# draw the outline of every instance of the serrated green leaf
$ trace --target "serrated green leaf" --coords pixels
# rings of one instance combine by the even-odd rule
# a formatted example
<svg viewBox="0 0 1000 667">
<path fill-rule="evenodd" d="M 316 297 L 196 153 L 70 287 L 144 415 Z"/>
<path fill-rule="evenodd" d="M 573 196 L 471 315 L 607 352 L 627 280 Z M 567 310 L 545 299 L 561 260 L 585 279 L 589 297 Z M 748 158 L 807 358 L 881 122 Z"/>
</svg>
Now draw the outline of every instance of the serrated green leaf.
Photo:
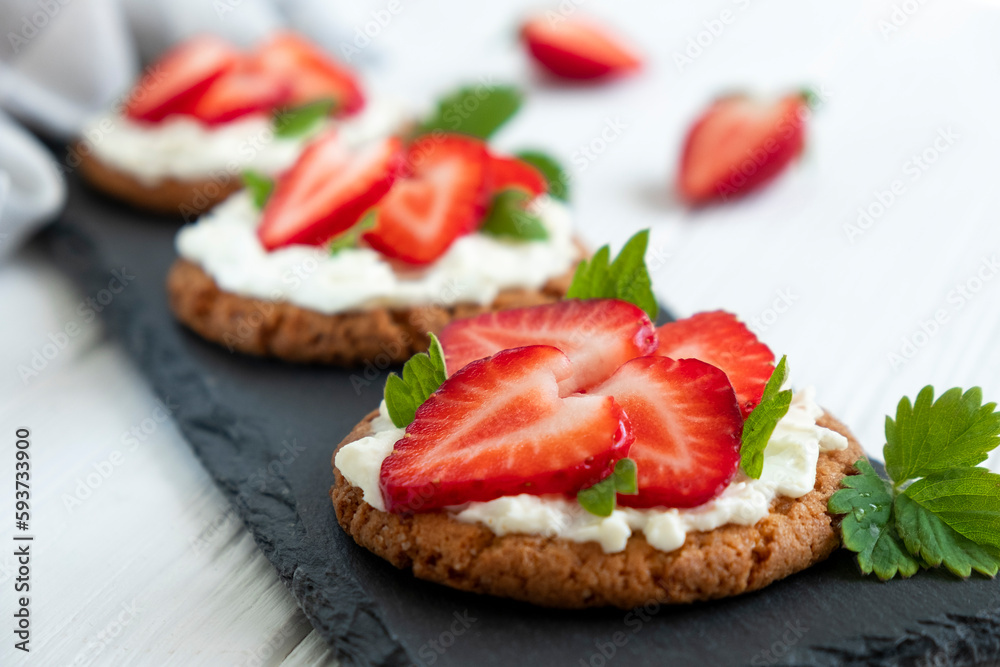
<svg viewBox="0 0 1000 667">
<path fill-rule="evenodd" d="M 599 516 L 606 517 L 611 515 L 616 505 L 615 500 L 617 494 L 632 495 L 638 494 L 637 477 L 637 467 L 634 460 L 625 457 L 616 463 L 611 475 L 590 487 L 580 490 L 577 495 L 578 503 L 589 513 Z"/>
<path fill-rule="evenodd" d="M 984 468 L 972 467 L 955 469 L 935 473 L 917 481 L 907 487 L 903 494 L 939 519 L 959 534 L 978 544 L 1000 548 L 1000 476 Z"/>
<path fill-rule="evenodd" d="M 242 173 L 242 180 L 246 189 L 250 194 L 254 206 L 258 211 L 263 209 L 274 187 L 274 183 L 272 179 L 258 172 L 250 170 L 247 170 Z"/>
<path fill-rule="evenodd" d="M 418 409 L 427 399 L 446 380 L 446 370 L 443 350 L 436 336 L 430 333 L 430 345 L 427 353 L 419 353 L 410 358 L 404 365 L 401 376 L 392 373 L 387 379 L 384 396 L 390 417 L 397 428 L 404 428 L 412 422 Z"/>
<path fill-rule="evenodd" d="M 520 108 L 523 97 L 520 91 L 512 86 L 485 85 L 463 87 L 449 94 L 440 100 L 434 113 L 420 124 L 417 130 L 418 135 L 438 131 L 461 133 L 486 140 Z"/>
<path fill-rule="evenodd" d="M 958 388 L 947 390 L 935 402 L 933 386 L 922 388 L 913 404 L 905 396 L 898 404 L 895 420 L 887 416 L 885 425 L 886 441 L 884 453 L 888 475 L 897 483 L 958 467 L 977 465 L 986 459 L 989 452 L 1000 443 L 1000 412 L 995 411 L 996 403 L 982 404 L 982 392 L 978 386 L 965 392 Z"/>
<path fill-rule="evenodd" d="M 481 232 L 494 237 L 520 241 L 543 240 L 548 239 L 548 231 L 539 218 L 525 210 L 531 198 L 527 192 L 517 188 L 510 188 L 501 191 L 494 195 L 491 205 L 480 228 Z"/>
<path fill-rule="evenodd" d="M 860 474 L 846 477 L 841 482 L 842 489 L 835 492 L 828 502 L 828 510 L 833 514 L 844 514 L 841 529 L 844 546 L 857 554 L 857 561 L 862 572 L 866 574 L 874 573 L 882 580 L 892 579 L 897 573 L 905 577 L 911 576 L 919 570 L 919 563 L 908 553 L 897 532 L 893 515 L 893 489 L 888 482 L 880 478 L 867 460 L 861 459 L 854 464 Z"/>
<path fill-rule="evenodd" d="M 281 138 L 292 138 L 304 136 L 319 128 L 324 121 L 334 109 L 335 101 L 331 99 L 324 99 L 289 109 L 279 109 L 275 111 L 272 121 L 275 136 Z"/>
<path fill-rule="evenodd" d="M 331 255 L 334 255 L 345 249 L 357 247 L 363 234 L 374 227 L 377 220 L 377 209 L 371 209 L 353 226 L 332 240 L 329 244 L 328 249 Z"/>
<path fill-rule="evenodd" d="M 792 390 L 780 390 L 788 375 L 786 356 L 782 356 L 765 386 L 761 401 L 748 416 L 743 426 L 740 455 L 740 467 L 750 478 L 759 479 L 763 471 L 764 451 L 778 422 L 787 414 L 792 398 Z"/>
<path fill-rule="evenodd" d="M 973 570 L 991 577 L 995 576 L 1000 566 L 1000 550 L 991 546 L 981 546 L 958 533 L 937 516 L 903 493 L 895 497 L 894 512 L 897 530 L 912 555 L 925 561 L 927 565 L 935 567 L 942 565 L 958 576 L 968 578 Z"/>
<path fill-rule="evenodd" d="M 549 194 L 554 198 L 563 201 L 569 201 L 569 177 L 560 163 L 550 156 L 540 151 L 523 151 L 515 154 L 517 158 L 533 166 L 540 171 L 547 181 Z"/>
<path fill-rule="evenodd" d="M 658 306 L 652 291 L 651 280 L 645 264 L 645 255 L 649 238 L 649 229 L 637 233 L 628 240 L 614 260 L 610 262 L 610 250 L 608 246 L 602 246 L 591 259 L 581 261 L 575 273 L 566 297 L 582 299 L 599 298 L 614 298 L 632 303 L 645 311 L 655 321 L 658 311 Z"/>
</svg>

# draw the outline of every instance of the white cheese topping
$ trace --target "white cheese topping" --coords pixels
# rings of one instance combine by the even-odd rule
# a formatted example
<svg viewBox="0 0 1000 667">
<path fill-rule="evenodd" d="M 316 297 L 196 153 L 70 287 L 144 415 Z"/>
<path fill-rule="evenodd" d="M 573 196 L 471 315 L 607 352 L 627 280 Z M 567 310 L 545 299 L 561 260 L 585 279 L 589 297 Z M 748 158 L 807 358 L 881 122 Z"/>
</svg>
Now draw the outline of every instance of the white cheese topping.
<svg viewBox="0 0 1000 667">
<path fill-rule="evenodd" d="M 682 547 L 688 532 L 712 530 L 727 524 L 753 525 L 768 514 L 771 503 L 778 496 L 798 498 L 814 488 L 818 457 L 821 451 L 842 450 L 849 445 L 843 435 L 815 424 L 824 411 L 815 402 L 813 389 L 808 387 L 795 393 L 789 412 L 777 425 L 765 449 L 763 472 L 760 479 L 750 479 L 741 473 L 718 497 L 698 507 L 687 509 L 652 508 L 648 509 L 618 508 L 606 519 L 589 514 L 573 501 L 561 496 L 516 495 L 448 509 L 458 521 L 483 524 L 498 535 L 517 533 L 559 537 L 579 542 L 596 541 L 609 553 L 623 551 L 632 532 L 642 531 L 650 545 L 663 551 L 671 551 Z M 383 401 L 379 415 L 372 423 L 372 435 L 346 445 L 337 453 L 335 464 L 348 481 L 362 490 L 365 502 L 382 511 L 385 507 L 379 486 L 379 474 L 382 462 L 405 432 L 392 424 Z"/>
<path fill-rule="evenodd" d="M 563 204 L 547 198 L 544 205 L 533 208 L 549 232 L 546 241 L 506 241 L 475 232 L 457 239 L 445 254 L 427 268 L 403 271 L 390 264 L 380 253 L 368 248 L 346 249 L 332 256 L 322 247 L 296 245 L 266 252 L 256 234 L 260 216 L 246 193 L 237 193 L 179 233 L 176 242 L 179 255 L 201 266 L 223 290 L 250 297 L 277 301 L 282 300 L 327 314 L 378 307 L 465 303 L 490 304 L 501 290 L 509 288 L 539 289 L 550 279 L 568 272 L 580 255 L 572 235 L 569 211 Z"/>
</svg>

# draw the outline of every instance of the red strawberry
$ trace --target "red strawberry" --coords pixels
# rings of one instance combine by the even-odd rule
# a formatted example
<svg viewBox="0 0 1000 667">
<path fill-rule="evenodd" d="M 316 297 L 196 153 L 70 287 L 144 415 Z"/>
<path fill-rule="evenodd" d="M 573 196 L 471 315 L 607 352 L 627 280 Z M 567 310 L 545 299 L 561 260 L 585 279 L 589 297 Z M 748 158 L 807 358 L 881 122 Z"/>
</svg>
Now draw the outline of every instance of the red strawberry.
<svg viewBox="0 0 1000 667">
<path fill-rule="evenodd" d="M 760 401 L 764 388 L 774 369 L 774 355 L 735 315 L 722 311 L 700 313 L 688 318 L 663 325 L 657 331 L 659 345 L 656 354 L 676 359 L 694 358 L 713 365 L 725 372 L 734 388 L 743 416 L 747 416 Z"/>
<path fill-rule="evenodd" d="M 601 28 L 586 21 L 567 19 L 557 22 L 551 21 L 543 14 L 528 20 L 523 27 L 521 34 L 533 58 L 543 67 L 555 76 L 568 79 L 585 80 L 623 74 L 638 69 L 641 63 L 637 56 Z"/>
<path fill-rule="evenodd" d="M 804 115 L 808 106 L 805 98 L 800 93 L 785 97 L 773 104 L 767 104 L 739 95 L 719 99 L 701 116 L 688 133 L 682 155 L 678 183 L 679 194 L 690 204 L 701 204 L 717 199 L 725 200 L 743 195 L 767 183 L 800 154 L 804 144 Z"/>
<path fill-rule="evenodd" d="M 548 345 L 558 348 L 570 358 L 575 372 L 561 382 L 560 389 L 563 395 L 585 390 L 607 379 L 617 368 L 630 359 L 654 353 L 657 346 L 654 326 L 643 310 L 627 302 L 610 299 L 584 300 L 570 299 L 551 304 L 489 313 L 449 324 L 440 334 L 448 368 L 453 373 L 471 362 L 494 354 L 501 350 L 531 345 Z"/>
<path fill-rule="evenodd" d="M 613 398 L 579 395 L 561 399 L 557 383 L 573 374 L 572 362 L 554 347 L 530 346 L 501 352 L 492 357 L 472 363 L 448 378 L 417 411 L 414 420 L 381 466 L 380 485 L 387 509 L 393 512 L 427 511 L 447 506 L 520 494 L 574 493 L 608 476 L 616 461 L 626 456 L 632 439 L 625 416 Z"/>
<path fill-rule="evenodd" d="M 192 105 L 190 111 L 192 115 L 209 124 L 225 123 L 250 114 L 268 112 L 288 99 L 291 88 L 287 82 L 270 74 L 244 66 L 232 69 L 211 84 L 208 88 Z"/>
<path fill-rule="evenodd" d="M 487 180 L 488 156 L 484 143 L 467 136 L 447 134 L 443 135 L 427 135 L 416 140 L 409 147 L 406 163 L 410 173 L 404 178 L 400 178 L 379 205 L 376 226 L 363 237 L 367 243 L 384 255 L 418 265 L 431 263 L 443 254 L 458 237 L 475 230 L 484 212 L 484 189 Z"/>
<path fill-rule="evenodd" d="M 125 113 L 132 119 L 156 122 L 171 114 L 180 112 L 188 108 L 213 82 L 237 65 L 240 59 L 239 52 L 222 39 L 210 36 L 200 36 L 186 41 L 169 51 L 142 78 L 133 90 L 125 108 Z"/>
<path fill-rule="evenodd" d="M 732 387 L 722 370 L 698 360 L 677 360 L 654 356 L 634 359 L 624 365 L 607 381 L 590 392 L 594 395 L 613 396 L 628 417 L 635 439 L 628 453 L 637 465 L 638 495 L 618 495 L 618 502 L 623 505 L 642 508 L 660 506 L 684 508 L 698 506 L 719 495 L 734 477 L 739 463 L 742 421 Z"/>
<path fill-rule="evenodd" d="M 267 250 L 293 244 L 319 245 L 354 225 L 366 210 L 379 201 L 391 187 L 396 175 L 401 157 L 401 141 L 397 138 L 389 138 L 356 151 L 348 149 L 333 130 L 326 133 L 309 145 L 292 168 L 278 179 L 273 193 L 264 208 L 258 235 Z"/>
<path fill-rule="evenodd" d="M 532 165 L 517 158 L 491 155 L 489 164 L 491 187 L 495 193 L 508 188 L 519 188 L 526 191 L 532 196 L 537 196 L 546 192 L 548 188 L 547 181 L 540 171 Z"/>
<path fill-rule="evenodd" d="M 275 35 L 260 47 L 254 55 L 255 65 L 288 81 L 292 88 L 288 104 L 295 106 L 322 99 L 333 99 L 337 113 L 352 114 L 364 106 L 364 98 L 359 83 L 351 72 L 338 64 L 328 55 L 300 36 L 290 32 L 283 32 Z"/>
</svg>

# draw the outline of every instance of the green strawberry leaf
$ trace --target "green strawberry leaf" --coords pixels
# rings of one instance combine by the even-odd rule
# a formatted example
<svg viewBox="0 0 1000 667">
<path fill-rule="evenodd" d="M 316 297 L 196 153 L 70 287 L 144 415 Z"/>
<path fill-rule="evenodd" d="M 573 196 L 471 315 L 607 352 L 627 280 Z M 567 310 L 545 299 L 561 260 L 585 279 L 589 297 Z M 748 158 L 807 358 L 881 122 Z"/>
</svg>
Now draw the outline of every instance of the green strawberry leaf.
<svg viewBox="0 0 1000 667">
<path fill-rule="evenodd" d="M 494 195 L 491 205 L 480 228 L 480 232 L 494 237 L 520 241 L 544 240 L 548 238 L 548 231 L 539 218 L 526 210 L 526 206 L 531 199 L 529 193 L 517 188 L 508 188 Z"/>
<path fill-rule="evenodd" d="M 517 158 L 535 167 L 546 179 L 549 193 L 553 198 L 563 201 L 569 201 L 569 177 L 561 165 L 552 157 L 542 152 L 530 150 L 516 153 Z"/>
<path fill-rule="evenodd" d="M 483 84 L 478 86 L 467 86 L 450 93 L 439 101 L 436 110 L 420 124 L 416 131 L 417 135 L 430 133 L 435 131 L 460 133 L 486 140 L 502 125 L 514 115 L 521 106 L 523 95 L 518 89 L 512 86 L 499 86 Z"/>
<path fill-rule="evenodd" d="M 412 422 L 418 409 L 433 392 L 437 390 L 447 377 L 443 350 L 436 336 L 430 333 L 430 345 L 427 353 L 419 353 L 410 358 L 404 365 L 401 375 L 390 374 L 386 383 L 384 396 L 390 417 L 397 428 L 404 428 Z"/>
<path fill-rule="evenodd" d="M 329 244 L 328 249 L 331 255 L 335 255 L 345 249 L 357 247 L 363 234 L 371 229 L 375 226 L 378 214 L 376 209 L 370 209 L 357 223 L 347 230 L 334 238 Z"/>
<path fill-rule="evenodd" d="M 763 471 L 764 451 L 777 424 L 787 413 L 792 399 L 792 390 L 780 390 L 788 375 L 786 356 L 782 356 L 765 386 L 761 401 L 748 416 L 743 426 L 740 454 L 740 467 L 750 478 L 759 479 Z"/>
<path fill-rule="evenodd" d="M 932 474 L 911 484 L 902 494 L 961 535 L 978 544 L 1000 548 L 1000 476 L 984 468 L 971 467 L 953 469 Z"/>
<path fill-rule="evenodd" d="M 334 109 L 335 103 L 334 99 L 323 99 L 289 109 L 280 109 L 275 111 L 272 120 L 275 136 L 284 139 L 306 136 L 320 127 L 322 123 Z"/>
<path fill-rule="evenodd" d="M 828 503 L 830 514 L 844 514 L 841 529 L 844 547 L 857 553 L 857 561 L 863 574 L 875 573 L 882 580 L 892 579 L 897 573 L 907 578 L 917 572 L 920 565 L 907 551 L 897 532 L 893 515 L 893 487 L 878 475 L 867 460 L 861 459 L 854 464 L 860 474 L 846 477 L 841 482 L 842 488 L 833 494 Z"/>
<path fill-rule="evenodd" d="M 631 459 L 625 458 L 617 462 L 611 475 L 593 485 L 578 492 L 577 501 L 586 511 L 597 516 L 606 517 L 611 515 L 615 507 L 616 494 L 620 493 L 632 496 L 638 492 L 636 463 Z"/>
<path fill-rule="evenodd" d="M 964 393 L 958 388 L 947 390 L 935 402 L 933 387 L 927 386 L 920 391 L 914 404 L 904 397 L 898 404 L 895 420 L 887 416 L 885 426 L 886 442 L 884 454 L 888 474 L 898 485 L 908 480 L 959 467 L 974 466 L 985 460 L 989 452 L 1000 444 L 1000 412 L 995 411 L 996 403 L 982 404 L 982 392 L 978 386 Z"/>
<path fill-rule="evenodd" d="M 607 245 L 600 248 L 589 261 L 583 259 L 578 266 L 567 294 L 566 298 L 589 299 L 594 298 L 612 298 L 630 302 L 642 309 L 655 321 L 658 311 L 658 306 L 652 292 L 651 281 L 644 261 L 649 238 L 649 230 L 645 229 L 632 236 L 612 262 L 610 258 L 610 249 Z"/>
<path fill-rule="evenodd" d="M 254 207 L 258 210 L 262 210 L 266 204 L 274 187 L 274 181 L 270 178 L 258 172 L 250 170 L 247 170 L 242 173 L 242 180 L 246 189 L 250 194 Z"/>
</svg>

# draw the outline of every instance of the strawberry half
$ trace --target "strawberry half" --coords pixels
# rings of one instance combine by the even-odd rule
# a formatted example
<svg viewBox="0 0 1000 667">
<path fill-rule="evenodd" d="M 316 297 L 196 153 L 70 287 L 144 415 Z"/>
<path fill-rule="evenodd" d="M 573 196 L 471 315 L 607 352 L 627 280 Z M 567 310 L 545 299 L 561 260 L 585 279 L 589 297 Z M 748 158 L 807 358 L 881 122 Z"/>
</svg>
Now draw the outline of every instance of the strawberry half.
<svg viewBox="0 0 1000 667">
<path fill-rule="evenodd" d="M 572 494 L 607 477 L 616 462 L 627 455 L 632 436 L 622 410 L 611 396 L 560 396 L 558 383 L 573 374 L 572 362 L 558 350 L 544 345 L 504 351 L 469 365 L 447 379 L 416 412 L 416 417 L 381 466 L 380 485 L 388 512 L 413 512 L 525 493 L 535 495 L 555 493 Z"/>
<path fill-rule="evenodd" d="M 660 357 L 641 357 L 628 362 L 604 383 L 591 391 L 592 395 L 613 396 L 626 413 L 635 439 L 628 453 L 637 465 L 638 495 L 618 495 L 618 504 L 641 508 L 661 506 L 681 508 L 696 507 L 719 495 L 734 477 L 739 464 L 742 421 L 733 390 L 725 374 L 718 368 L 697 360 L 677 360 Z"/>
<path fill-rule="evenodd" d="M 642 61 L 635 54 L 599 27 L 588 22 L 575 19 L 565 19 L 559 22 L 551 21 L 543 14 L 528 20 L 522 28 L 521 34 L 530 53 L 536 62 L 553 75 L 566 79 L 586 80 L 624 74 L 638 69 Z"/>
<path fill-rule="evenodd" d="M 480 140 L 456 134 L 427 135 L 416 140 L 409 146 L 406 162 L 410 174 L 398 180 L 379 205 L 376 226 L 363 237 L 366 242 L 385 256 L 418 265 L 429 264 L 442 255 L 458 237 L 475 230 L 484 212 L 484 200 L 488 171 L 488 152 Z"/>
<path fill-rule="evenodd" d="M 490 181 L 492 191 L 497 192 L 510 188 L 519 188 L 529 193 L 532 197 L 544 194 L 548 189 L 547 181 L 540 171 L 532 165 L 517 158 L 494 155 L 490 155 L 489 161 Z"/>
<path fill-rule="evenodd" d="M 663 325 L 657 331 L 659 346 L 655 354 L 676 359 L 697 359 L 717 367 L 726 373 L 735 391 L 742 413 L 745 418 L 760 401 L 764 388 L 774 369 L 774 353 L 732 314 L 721 310 L 697 314 L 691 317 Z"/>
<path fill-rule="evenodd" d="M 449 371 L 454 373 L 474 360 L 490 356 L 502 350 L 531 345 L 546 345 L 558 348 L 573 362 L 574 373 L 560 382 L 560 389 L 563 395 L 585 390 L 611 376 L 619 366 L 636 357 L 651 354 L 657 349 L 657 341 L 654 326 L 645 312 L 631 303 L 612 299 L 579 300 L 569 299 L 551 304 L 488 313 L 471 318 L 452 322 L 441 332 L 440 337 Z"/>
<path fill-rule="evenodd" d="M 258 48 L 253 57 L 255 66 L 282 79 L 286 79 L 292 88 L 287 103 L 293 107 L 323 99 L 333 99 L 337 114 L 351 114 L 361 110 L 365 100 L 358 81 L 352 73 L 335 62 L 331 57 L 297 34 L 281 31 Z"/>
<path fill-rule="evenodd" d="M 380 200 L 391 187 L 397 172 L 402 150 L 399 138 L 389 138 L 355 151 L 348 148 L 339 138 L 335 130 L 330 130 L 308 146 L 291 169 L 280 177 L 263 211 L 258 235 L 265 248 L 269 250 L 293 244 L 320 245 L 354 225 L 364 212 Z"/>
<path fill-rule="evenodd" d="M 125 114 L 132 119 L 153 122 L 159 121 L 171 114 L 183 112 L 219 78 L 236 66 L 240 59 L 239 52 L 222 39 L 210 36 L 202 36 L 187 40 L 169 51 L 143 76 L 133 90 L 125 107 Z"/>
<path fill-rule="evenodd" d="M 803 119 L 808 106 L 806 99 L 799 93 L 785 97 L 773 104 L 763 103 L 741 95 L 730 96 L 717 100 L 699 119 L 689 131 L 683 150 L 678 181 L 679 194 L 689 203 L 694 205 L 741 196 L 763 185 L 775 177 L 800 154 L 804 145 L 805 128 Z"/>
<path fill-rule="evenodd" d="M 256 113 L 268 113 L 288 99 L 291 88 L 288 82 L 270 74 L 245 66 L 238 66 L 217 79 L 208 88 L 191 106 L 190 114 L 208 124 L 215 124 L 228 122 L 244 116 Z"/>
</svg>

